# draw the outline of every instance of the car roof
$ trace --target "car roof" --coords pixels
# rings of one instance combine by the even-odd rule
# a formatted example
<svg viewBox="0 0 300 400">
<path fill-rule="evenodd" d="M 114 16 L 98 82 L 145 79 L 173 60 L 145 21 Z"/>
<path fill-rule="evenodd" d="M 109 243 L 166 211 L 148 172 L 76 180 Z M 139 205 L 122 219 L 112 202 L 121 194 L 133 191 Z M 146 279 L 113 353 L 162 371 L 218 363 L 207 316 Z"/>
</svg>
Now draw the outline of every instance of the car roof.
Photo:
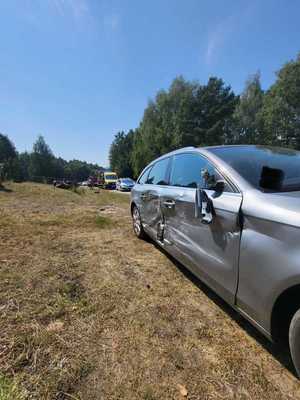
<svg viewBox="0 0 300 400">
<path fill-rule="evenodd" d="M 163 158 L 189 151 L 200 151 L 204 150 L 209 151 L 214 149 L 235 148 L 254 148 L 258 146 L 256 145 L 252 145 L 241 144 L 237 145 L 224 145 L 204 146 L 189 146 L 174 150 L 163 155 L 155 159 L 150 163 L 148 164 L 149 166 L 153 163 Z M 261 145 L 258 147 L 265 148 L 269 148 L 272 146 L 265 146 Z"/>
<path fill-rule="evenodd" d="M 246 147 L 256 147 L 256 145 L 246 144 L 236 144 L 234 145 L 222 145 L 206 146 L 200 148 L 204 148 L 209 150 L 210 149 L 229 148 Z M 263 145 L 262 147 L 264 147 Z"/>
</svg>

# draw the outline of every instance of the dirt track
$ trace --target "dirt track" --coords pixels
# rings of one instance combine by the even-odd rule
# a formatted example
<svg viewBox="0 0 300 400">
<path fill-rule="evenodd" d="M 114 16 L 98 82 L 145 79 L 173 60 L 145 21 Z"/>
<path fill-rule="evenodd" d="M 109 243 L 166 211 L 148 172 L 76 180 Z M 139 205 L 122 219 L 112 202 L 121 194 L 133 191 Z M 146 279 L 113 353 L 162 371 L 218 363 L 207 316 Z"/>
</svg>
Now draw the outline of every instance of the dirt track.
<svg viewBox="0 0 300 400">
<path fill-rule="evenodd" d="M 132 233 L 128 207 L 129 197 L 102 191 L 98 193 L 80 191 L 75 193 L 41 185 L 21 184 L 10 184 L 0 194 L 0 308 L 1 312 L 0 355 L 0 400 L 2 387 L 6 396 L 2 399 L 146 399 L 293 399 L 300 398 L 300 384 L 292 374 L 289 359 L 283 352 L 267 342 L 263 337 L 210 290 L 151 243 L 137 240 Z"/>
</svg>

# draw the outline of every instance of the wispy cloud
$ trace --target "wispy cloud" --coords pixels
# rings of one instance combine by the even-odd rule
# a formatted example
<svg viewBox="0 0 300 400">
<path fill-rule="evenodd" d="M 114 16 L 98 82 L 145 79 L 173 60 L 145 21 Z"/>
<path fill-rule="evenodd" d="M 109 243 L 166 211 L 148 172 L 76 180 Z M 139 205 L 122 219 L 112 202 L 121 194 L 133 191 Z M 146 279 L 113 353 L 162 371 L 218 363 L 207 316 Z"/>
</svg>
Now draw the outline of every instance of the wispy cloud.
<svg viewBox="0 0 300 400">
<path fill-rule="evenodd" d="M 49 5 L 52 6 L 56 10 L 59 15 L 64 16 L 68 16 L 70 15 L 76 19 L 81 19 L 85 17 L 89 17 L 90 15 L 90 10 L 88 0 L 48 0 Z"/>
<path fill-rule="evenodd" d="M 250 2 L 245 6 L 236 10 L 234 14 L 230 15 L 215 25 L 209 34 L 205 52 L 205 61 L 208 66 L 212 65 L 217 59 L 219 55 L 224 49 L 229 40 L 232 40 L 233 36 L 239 32 L 244 29 L 248 29 L 249 24 L 252 20 L 257 8 L 257 2 Z"/>
<path fill-rule="evenodd" d="M 235 17 L 231 16 L 215 26 L 215 29 L 210 33 L 205 53 L 205 61 L 207 65 L 211 65 L 216 58 L 218 53 L 224 46 L 226 41 L 233 31 L 234 22 L 234 18 Z"/>
</svg>

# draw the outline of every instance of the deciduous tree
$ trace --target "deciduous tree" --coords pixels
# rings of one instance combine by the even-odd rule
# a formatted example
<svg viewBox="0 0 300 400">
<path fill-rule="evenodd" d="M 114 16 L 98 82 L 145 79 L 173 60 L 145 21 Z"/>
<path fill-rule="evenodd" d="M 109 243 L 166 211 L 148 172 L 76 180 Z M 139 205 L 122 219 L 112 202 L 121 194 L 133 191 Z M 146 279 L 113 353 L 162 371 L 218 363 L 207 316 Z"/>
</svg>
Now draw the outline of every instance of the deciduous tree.
<svg viewBox="0 0 300 400">
<path fill-rule="evenodd" d="M 122 177 L 133 177 L 132 162 L 131 158 L 133 143 L 134 131 L 130 130 L 126 135 L 124 131 L 116 133 L 114 140 L 111 145 L 109 155 L 110 167 L 113 171 L 117 172 L 118 175 Z"/>
<path fill-rule="evenodd" d="M 265 96 L 262 112 L 262 116 L 264 128 L 264 139 L 267 143 L 300 149 L 300 53 L 296 60 L 292 60 L 284 65 L 277 74 L 277 80 L 268 91 Z"/>
<path fill-rule="evenodd" d="M 132 162 L 134 174 L 138 175 L 142 168 L 155 158 L 171 150 L 186 146 L 193 146 L 223 144 L 228 142 L 230 122 L 238 99 L 229 86 L 225 86 L 222 80 L 214 77 L 210 78 L 206 85 L 201 85 L 196 82 L 190 82 L 179 76 L 173 82 L 168 91 L 159 91 L 154 101 L 150 101 L 144 112 L 143 118 L 135 135 L 133 143 Z"/>
<path fill-rule="evenodd" d="M 17 157 L 17 153 L 15 147 L 8 137 L 6 135 L 0 134 L 0 182 L 1 184 L 3 178 L 6 176 L 10 177 L 12 170 L 12 166 L 13 160 Z"/>
<path fill-rule="evenodd" d="M 262 129 L 262 117 L 261 113 L 264 93 L 261 87 L 260 80 L 260 75 L 259 72 L 249 78 L 246 83 L 245 88 L 241 95 L 235 111 L 233 117 L 231 132 L 232 136 L 229 140 L 235 143 L 244 144 L 261 143 L 263 142 Z"/>
</svg>

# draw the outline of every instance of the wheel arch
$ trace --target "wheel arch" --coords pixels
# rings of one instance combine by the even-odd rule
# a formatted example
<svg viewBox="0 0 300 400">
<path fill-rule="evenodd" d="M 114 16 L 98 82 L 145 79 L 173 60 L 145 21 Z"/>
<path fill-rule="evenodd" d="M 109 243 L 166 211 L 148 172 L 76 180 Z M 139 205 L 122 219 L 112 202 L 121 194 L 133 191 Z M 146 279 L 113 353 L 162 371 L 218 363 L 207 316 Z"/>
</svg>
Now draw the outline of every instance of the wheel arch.
<svg viewBox="0 0 300 400">
<path fill-rule="evenodd" d="M 271 319 L 271 333 L 272 339 L 276 342 L 284 343 L 284 344 L 288 343 L 288 339 L 289 329 L 290 323 L 294 315 L 300 307 L 300 284 L 296 284 L 284 290 L 277 298 L 275 302 L 272 310 Z"/>
<path fill-rule="evenodd" d="M 131 214 L 131 216 L 133 212 L 133 208 L 138 206 L 136 204 L 134 201 L 132 201 L 130 206 Z"/>
</svg>

